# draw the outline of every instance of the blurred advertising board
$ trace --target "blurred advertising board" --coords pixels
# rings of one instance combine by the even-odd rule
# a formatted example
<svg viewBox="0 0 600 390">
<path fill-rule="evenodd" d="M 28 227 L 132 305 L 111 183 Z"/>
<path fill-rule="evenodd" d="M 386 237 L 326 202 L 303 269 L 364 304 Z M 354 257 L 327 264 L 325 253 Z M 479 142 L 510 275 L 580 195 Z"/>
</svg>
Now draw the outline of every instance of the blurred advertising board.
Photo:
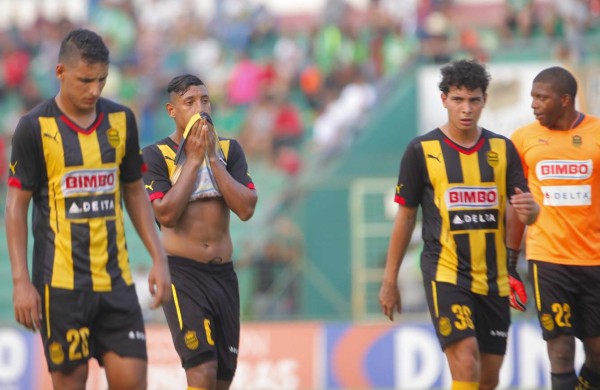
<svg viewBox="0 0 600 390">
<path fill-rule="evenodd" d="M 441 351 L 433 328 L 427 320 L 406 322 L 365 324 L 302 322 L 244 323 L 242 327 L 239 364 L 232 390 L 339 389 L 433 389 L 450 388 L 451 380 L 445 359 Z M 39 390 L 52 389 L 41 347 L 39 335 L 15 328 L 0 328 L 0 390 Z M 509 333 L 508 351 L 501 372 L 500 388 L 522 389 L 549 388 L 549 365 L 538 324 L 533 320 L 515 321 Z M 149 355 L 148 390 L 186 389 L 185 375 L 172 345 L 170 334 L 166 326 L 148 326 L 147 333 Z M 87 390 L 107 389 L 104 373 L 95 362 L 91 364 Z M 579 342 L 576 367 L 580 367 L 583 360 L 582 348 Z"/>
</svg>

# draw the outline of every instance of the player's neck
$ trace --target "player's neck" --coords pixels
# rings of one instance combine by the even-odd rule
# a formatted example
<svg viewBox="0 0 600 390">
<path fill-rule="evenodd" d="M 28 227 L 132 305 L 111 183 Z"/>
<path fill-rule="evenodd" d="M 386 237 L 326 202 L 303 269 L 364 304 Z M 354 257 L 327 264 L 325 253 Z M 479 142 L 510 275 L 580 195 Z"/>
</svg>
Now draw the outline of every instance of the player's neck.
<svg viewBox="0 0 600 390">
<path fill-rule="evenodd" d="M 174 132 L 169 135 L 169 138 L 178 145 L 180 144 L 183 139 L 183 134 L 176 130 Z"/>
<path fill-rule="evenodd" d="M 94 123 L 96 119 L 97 115 L 95 108 L 90 110 L 84 110 L 86 111 L 79 110 L 63 100 L 60 92 L 54 99 L 60 111 L 74 123 L 82 129 L 86 129 Z"/>
<path fill-rule="evenodd" d="M 473 129 L 467 130 L 461 130 L 454 128 L 447 123 L 439 128 L 451 141 L 462 147 L 467 148 L 471 148 L 476 144 L 480 137 L 482 129 L 478 126 Z"/>
</svg>

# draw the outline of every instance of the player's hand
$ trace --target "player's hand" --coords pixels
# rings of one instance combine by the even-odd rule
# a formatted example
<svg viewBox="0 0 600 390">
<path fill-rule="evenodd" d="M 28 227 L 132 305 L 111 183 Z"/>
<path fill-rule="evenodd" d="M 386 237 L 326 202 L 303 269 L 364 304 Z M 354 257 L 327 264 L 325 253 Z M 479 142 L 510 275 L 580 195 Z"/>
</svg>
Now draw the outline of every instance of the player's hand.
<svg viewBox="0 0 600 390">
<path fill-rule="evenodd" d="M 166 258 L 164 259 L 154 261 L 153 265 L 150 271 L 148 278 L 149 291 L 153 298 L 151 304 L 151 309 L 155 309 L 159 307 L 170 300 L 172 296 L 170 272 Z"/>
<path fill-rule="evenodd" d="M 519 255 L 519 251 L 507 247 L 507 260 L 509 276 L 509 281 L 510 293 L 509 298 L 510 306 L 515 309 L 522 312 L 526 311 L 526 304 L 528 299 L 525 287 L 516 269 Z"/>
<path fill-rule="evenodd" d="M 528 225 L 534 222 L 537 218 L 539 211 L 539 206 L 535 201 L 532 192 L 524 192 L 516 186 L 515 193 L 510 198 L 510 204 L 514 209 L 520 221 L 525 224 Z"/>
<path fill-rule="evenodd" d="M 201 126 L 200 132 L 203 139 L 205 149 L 209 158 L 216 158 L 216 148 L 217 138 L 212 121 L 207 113 L 202 113 Z"/>
<path fill-rule="evenodd" d="M 206 144 L 205 137 L 202 130 L 206 120 L 202 119 L 197 120 L 191 128 L 185 140 L 184 149 L 187 159 L 194 163 L 201 164 L 204 160 L 206 153 Z"/>
<path fill-rule="evenodd" d="M 15 318 L 18 323 L 30 330 L 35 331 L 40 329 L 42 316 L 41 299 L 37 290 L 29 280 L 15 283 L 13 289 L 13 299 Z"/>
<path fill-rule="evenodd" d="M 393 321 L 394 311 L 396 310 L 399 314 L 401 311 L 401 299 L 399 289 L 397 283 L 391 283 L 384 280 L 381 286 L 379 296 L 379 301 L 383 314 Z"/>
</svg>

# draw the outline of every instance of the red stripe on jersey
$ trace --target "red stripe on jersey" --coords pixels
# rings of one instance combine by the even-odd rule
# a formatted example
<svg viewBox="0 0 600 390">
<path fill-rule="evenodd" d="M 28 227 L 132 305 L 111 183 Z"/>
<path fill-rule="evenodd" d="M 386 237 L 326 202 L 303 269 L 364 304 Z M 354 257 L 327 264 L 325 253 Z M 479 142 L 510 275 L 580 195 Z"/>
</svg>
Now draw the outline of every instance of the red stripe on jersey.
<svg viewBox="0 0 600 390">
<path fill-rule="evenodd" d="M 8 184 L 9 186 L 17 188 L 22 189 L 22 185 L 21 180 L 15 177 L 11 177 L 9 178 L 8 179 Z"/>
<path fill-rule="evenodd" d="M 406 200 L 402 197 L 398 195 L 396 195 L 394 201 L 399 204 L 402 205 L 406 205 Z"/>
<path fill-rule="evenodd" d="M 156 192 L 149 195 L 150 202 L 151 201 L 158 199 L 162 199 L 163 198 L 165 194 L 161 192 Z"/>
<path fill-rule="evenodd" d="M 471 148 L 465 148 L 455 143 L 451 140 L 447 138 L 444 139 L 445 143 L 460 153 L 468 155 L 470 155 L 479 151 L 484 144 L 485 142 L 485 138 L 481 137 L 477 143 L 476 145 Z"/>
<path fill-rule="evenodd" d="M 141 169 L 142 173 L 146 173 L 148 169 L 148 167 L 146 163 L 143 163 L 141 167 Z"/>
<path fill-rule="evenodd" d="M 255 190 L 255 186 L 254 183 L 250 182 L 250 184 L 249 182 L 247 186 L 250 190 L 251 189 Z"/>
<path fill-rule="evenodd" d="M 80 127 L 76 124 L 72 122 L 69 118 L 64 115 L 60 117 L 71 129 L 77 132 L 87 135 L 91 133 L 98 128 L 102 121 L 104 117 L 104 113 L 100 112 L 98 116 L 98 118 L 94 124 L 88 129 L 87 130 Z"/>
</svg>

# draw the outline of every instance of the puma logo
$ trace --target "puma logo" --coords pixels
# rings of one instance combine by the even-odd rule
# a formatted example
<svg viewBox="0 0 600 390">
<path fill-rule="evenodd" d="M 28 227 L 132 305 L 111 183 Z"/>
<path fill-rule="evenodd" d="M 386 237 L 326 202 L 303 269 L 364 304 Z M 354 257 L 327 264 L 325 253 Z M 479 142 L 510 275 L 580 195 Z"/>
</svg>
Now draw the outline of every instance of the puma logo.
<svg viewBox="0 0 600 390">
<path fill-rule="evenodd" d="M 18 163 L 18 160 L 13 163 L 9 163 L 9 168 L 12 174 L 14 175 L 16 172 L 16 167 Z"/>
<path fill-rule="evenodd" d="M 165 160 L 168 160 L 175 161 L 175 159 L 169 156 L 164 156 Z"/>
<path fill-rule="evenodd" d="M 44 131 L 43 136 L 46 137 L 53 139 L 55 142 L 59 142 L 57 140 L 58 132 L 59 134 L 58 130 L 54 135 L 49 134 L 51 133 L 45 132 Z"/>
<path fill-rule="evenodd" d="M 436 160 L 441 163 L 440 157 L 441 155 L 441 153 L 436 156 L 435 156 L 431 154 L 427 154 L 427 158 L 435 159 Z"/>
<path fill-rule="evenodd" d="M 153 191 L 153 187 L 154 179 L 150 184 L 146 184 L 145 187 L 147 189 L 151 191 Z"/>
<path fill-rule="evenodd" d="M 549 142 L 550 138 L 546 139 L 539 138 L 538 141 L 539 142 L 544 144 L 548 146 L 549 144 Z"/>
</svg>

